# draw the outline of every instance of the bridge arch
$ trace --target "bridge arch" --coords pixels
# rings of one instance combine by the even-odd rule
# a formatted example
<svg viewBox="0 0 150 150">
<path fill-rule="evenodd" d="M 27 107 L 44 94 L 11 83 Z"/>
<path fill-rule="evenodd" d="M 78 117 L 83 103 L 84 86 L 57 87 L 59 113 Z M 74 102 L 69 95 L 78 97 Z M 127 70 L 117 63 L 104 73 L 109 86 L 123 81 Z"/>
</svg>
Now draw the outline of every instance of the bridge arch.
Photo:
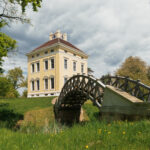
<svg viewBox="0 0 150 150">
<path fill-rule="evenodd" d="M 105 86 L 101 81 L 95 78 L 90 76 L 80 75 L 75 75 L 66 82 L 63 87 L 59 97 L 58 98 L 54 106 L 54 111 L 56 120 L 57 120 L 60 122 L 70 123 L 74 121 L 79 122 L 79 119 L 81 108 L 85 101 L 89 99 L 99 108 L 101 107 L 102 101 L 103 93 Z"/>
</svg>

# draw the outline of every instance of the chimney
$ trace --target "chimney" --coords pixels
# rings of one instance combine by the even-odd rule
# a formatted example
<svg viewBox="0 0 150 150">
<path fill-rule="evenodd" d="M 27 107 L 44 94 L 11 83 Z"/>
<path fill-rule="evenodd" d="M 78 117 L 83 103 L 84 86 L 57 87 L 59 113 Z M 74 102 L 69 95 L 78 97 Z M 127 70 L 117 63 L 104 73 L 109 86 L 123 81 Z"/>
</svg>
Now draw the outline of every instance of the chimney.
<svg viewBox="0 0 150 150">
<path fill-rule="evenodd" d="M 65 33 L 63 34 L 59 31 L 61 30 L 57 30 L 53 35 L 52 31 L 49 36 L 49 40 L 52 40 L 56 38 L 60 38 L 66 41 L 67 41 L 67 34 Z"/>
<path fill-rule="evenodd" d="M 61 30 L 57 30 L 55 34 L 55 38 L 61 38 L 62 35 L 60 31 Z"/>
<path fill-rule="evenodd" d="M 63 35 L 63 40 L 67 41 L 67 34 L 65 32 Z"/>
<path fill-rule="evenodd" d="M 52 40 L 53 38 L 53 33 L 51 32 L 49 36 L 49 40 Z"/>
</svg>

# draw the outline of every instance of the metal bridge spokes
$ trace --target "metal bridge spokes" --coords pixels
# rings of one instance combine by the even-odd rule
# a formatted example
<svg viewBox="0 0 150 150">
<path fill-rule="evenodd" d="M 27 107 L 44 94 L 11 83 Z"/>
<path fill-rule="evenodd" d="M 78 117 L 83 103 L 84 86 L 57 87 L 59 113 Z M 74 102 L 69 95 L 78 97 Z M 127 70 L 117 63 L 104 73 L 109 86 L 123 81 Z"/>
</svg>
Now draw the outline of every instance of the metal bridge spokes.
<svg viewBox="0 0 150 150">
<path fill-rule="evenodd" d="M 102 101 L 103 93 L 105 86 L 101 81 L 96 79 L 93 77 L 82 75 L 75 75 L 67 81 L 63 87 L 59 97 L 56 104 L 58 108 L 75 107 L 73 106 L 80 105 L 80 106 L 88 99 L 92 100 L 94 104 L 95 104 L 99 107 L 101 107 L 101 106 Z"/>
<path fill-rule="evenodd" d="M 103 76 L 100 80 L 106 85 L 110 85 L 118 88 L 138 98 L 144 101 L 150 101 L 150 87 L 140 82 L 140 80 L 133 80 L 128 77 L 115 76 L 111 76 L 107 75 L 108 76 Z"/>
</svg>

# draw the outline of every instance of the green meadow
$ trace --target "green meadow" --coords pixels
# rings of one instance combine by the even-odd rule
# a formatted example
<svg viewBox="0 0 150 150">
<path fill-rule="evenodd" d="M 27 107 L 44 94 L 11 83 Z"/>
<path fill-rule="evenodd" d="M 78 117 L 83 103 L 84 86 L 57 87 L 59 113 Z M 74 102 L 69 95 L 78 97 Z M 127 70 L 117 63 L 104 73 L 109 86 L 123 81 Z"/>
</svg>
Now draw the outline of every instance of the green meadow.
<svg viewBox="0 0 150 150">
<path fill-rule="evenodd" d="M 103 120 L 98 120 L 99 116 L 99 112 L 98 108 L 94 106 L 89 101 L 83 105 L 85 121 L 79 124 L 75 124 L 70 127 L 56 123 L 54 118 L 53 111 L 53 105 L 51 104 L 52 98 L 32 98 L 30 99 L 1 99 L 0 102 L 0 150 L 83 150 L 87 149 L 92 150 L 150 150 L 150 121 L 148 120 L 134 121 L 136 122 L 121 121 L 107 122 Z"/>
</svg>

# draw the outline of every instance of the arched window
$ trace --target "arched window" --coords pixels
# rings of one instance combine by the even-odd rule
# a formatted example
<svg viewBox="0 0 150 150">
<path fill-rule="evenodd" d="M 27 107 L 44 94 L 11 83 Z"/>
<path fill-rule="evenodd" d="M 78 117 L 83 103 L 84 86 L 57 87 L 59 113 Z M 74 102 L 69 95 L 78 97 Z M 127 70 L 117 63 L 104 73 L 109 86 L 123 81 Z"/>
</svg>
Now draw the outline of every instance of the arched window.
<svg viewBox="0 0 150 150">
<path fill-rule="evenodd" d="M 33 78 L 30 80 L 31 84 L 31 91 L 34 91 L 35 89 L 35 83 Z"/>
<path fill-rule="evenodd" d="M 54 89 L 55 87 L 55 85 L 54 76 L 51 76 L 50 79 L 50 89 Z"/>
<path fill-rule="evenodd" d="M 40 89 L 40 79 L 38 77 L 36 80 L 36 88 L 38 92 Z"/>
<path fill-rule="evenodd" d="M 64 76 L 64 85 L 67 81 L 68 79 L 68 76 Z"/>
<path fill-rule="evenodd" d="M 48 76 L 44 77 L 44 86 L 45 90 L 48 90 L 48 77 L 46 77 Z"/>
</svg>

